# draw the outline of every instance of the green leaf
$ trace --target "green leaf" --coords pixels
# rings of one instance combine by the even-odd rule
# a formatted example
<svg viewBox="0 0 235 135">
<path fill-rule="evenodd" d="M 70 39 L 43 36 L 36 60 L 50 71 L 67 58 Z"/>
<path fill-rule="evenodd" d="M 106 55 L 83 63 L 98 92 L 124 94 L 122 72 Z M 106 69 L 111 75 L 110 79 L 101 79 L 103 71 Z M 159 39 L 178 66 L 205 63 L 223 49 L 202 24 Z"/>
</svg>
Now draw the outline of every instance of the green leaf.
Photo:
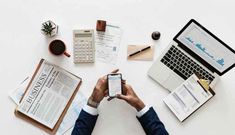
<svg viewBox="0 0 235 135">
<path fill-rule="evenodd" d="M 50 21 L 48 21 L 42 24 L 43 26 L 41 30 L 47 35 L 50 35 L 51 36 L 53 30 L 57 28 L 55 27 L 57 26 L 53 27 L 53 23 Z"/>
<path fill-rule="evenodd" d="M 52 25 L 50 21 L 49 23 L 49 27 L 52 27 Z"/>
<path fill-rule="evenodd" d="M 42 23 L 44 24 L 42 24 L 45 29 L 46 25 L 47 24 Z"/>
</svg>

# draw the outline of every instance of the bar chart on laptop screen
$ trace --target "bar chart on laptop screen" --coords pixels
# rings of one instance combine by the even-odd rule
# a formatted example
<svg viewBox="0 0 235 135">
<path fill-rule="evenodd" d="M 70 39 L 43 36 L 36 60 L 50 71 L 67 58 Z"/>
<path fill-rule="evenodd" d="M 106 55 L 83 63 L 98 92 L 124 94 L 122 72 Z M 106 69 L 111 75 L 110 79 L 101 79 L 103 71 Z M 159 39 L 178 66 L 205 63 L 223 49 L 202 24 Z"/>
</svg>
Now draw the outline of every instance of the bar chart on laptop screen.
<svg viewBox="0 0 235 135">
<path fill-rule="evenodd" d="M 235 60 L 234 59 L 234 54 L 233 54 L 225 47 L 211 36 L 201 29 L 196 26 L 192 25 L 191 27 L 187 29 L 179 36 L 179 40 L 189 48 L 212 65 L 217 69 L 222 72 L 223 71 L 233 64 Z"/>
</svg>

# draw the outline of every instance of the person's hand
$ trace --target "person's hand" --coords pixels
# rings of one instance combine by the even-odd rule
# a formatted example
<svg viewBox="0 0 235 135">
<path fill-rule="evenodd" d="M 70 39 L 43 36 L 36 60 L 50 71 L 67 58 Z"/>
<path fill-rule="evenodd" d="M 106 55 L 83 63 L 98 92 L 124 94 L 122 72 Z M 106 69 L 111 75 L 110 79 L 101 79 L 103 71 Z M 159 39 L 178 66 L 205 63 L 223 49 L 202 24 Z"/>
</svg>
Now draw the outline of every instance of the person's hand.
<svg viewBox="0 0 235 135">
<path fill-rule="evenodd" d="M 108 95 L 108 87 L 107 76 L 108 75 L 104 76 L 98 79 L 98 80 L 91 96 L 90 97 L 92 100 L 93 101 L 97 103 L 100 103 L 104 97 Z M 120 70 L 118 69 L 115 70 L 110 73 L 116 73 Z"/>
<path fill-rule="evenodd" d="M 145 105 L 142 101 L 136 94 L 130 85 L 123 83 L 123 95 L 119 94 L 118 93 L 117 98 L 124 100 L 132 106 L 138 111 L 142 110 L 145 106 Z"/>
</svg>

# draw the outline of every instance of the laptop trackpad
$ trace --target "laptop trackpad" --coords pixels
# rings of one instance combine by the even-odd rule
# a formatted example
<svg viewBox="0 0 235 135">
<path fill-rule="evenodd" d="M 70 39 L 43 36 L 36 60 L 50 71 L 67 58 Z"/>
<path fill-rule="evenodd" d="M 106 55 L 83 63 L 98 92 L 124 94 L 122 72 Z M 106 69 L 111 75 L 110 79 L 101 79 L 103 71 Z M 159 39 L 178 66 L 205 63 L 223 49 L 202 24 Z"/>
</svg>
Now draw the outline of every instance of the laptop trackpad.
<svg viewBox="0 0 235 135">
<path fill-rule="evenodd" d="M 180 84 L 184 82 L 184 79 L 183 79 L 174 73 L 172 73 L 163 83 L 163 84 L 167 89 L 171 91 L 177 88 Z"/>
</svg>

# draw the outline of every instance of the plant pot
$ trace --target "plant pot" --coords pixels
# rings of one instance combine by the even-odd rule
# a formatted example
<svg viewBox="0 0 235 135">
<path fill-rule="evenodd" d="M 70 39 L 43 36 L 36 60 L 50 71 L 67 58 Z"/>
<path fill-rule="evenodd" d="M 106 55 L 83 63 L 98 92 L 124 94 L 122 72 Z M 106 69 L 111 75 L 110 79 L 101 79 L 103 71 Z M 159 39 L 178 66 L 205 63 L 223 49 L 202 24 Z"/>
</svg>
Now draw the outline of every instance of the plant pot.
<svg viewBox="0 0 235 135">
<path fill-rule="evenodd" d="M 53 22 L 50 20 L 47 21 L 43 23 L 42 22 L 42 26 L 41 30 L 42 34 L 46 35 L 44 36 L 52 37 L 58 34 L 58 25 L 57 25 Z"/>
</svg>

